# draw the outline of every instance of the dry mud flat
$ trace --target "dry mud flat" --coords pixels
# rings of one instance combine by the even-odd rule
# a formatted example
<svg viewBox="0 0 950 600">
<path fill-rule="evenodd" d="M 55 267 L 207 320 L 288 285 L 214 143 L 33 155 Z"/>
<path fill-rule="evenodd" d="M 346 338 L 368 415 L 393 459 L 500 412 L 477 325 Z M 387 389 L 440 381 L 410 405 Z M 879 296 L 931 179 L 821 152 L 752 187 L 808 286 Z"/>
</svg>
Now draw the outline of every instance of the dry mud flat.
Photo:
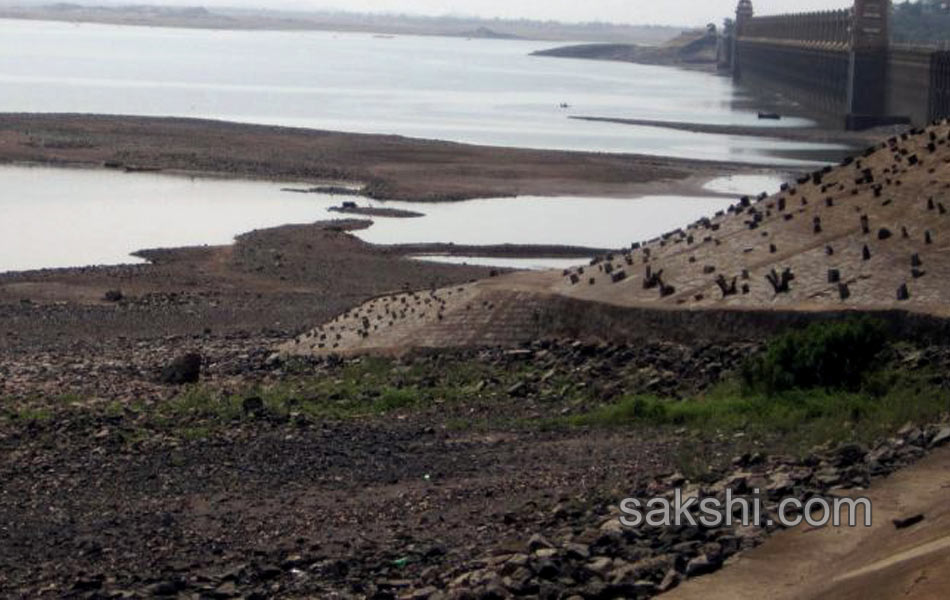
<svg viewBox="0 0 950 600">
<path fill-rule="evenodd" d="M 0 275 L 0 352 L 9 355 L 29 351 L 66 348 L 75 343 L 91 348 L 124 341 L 159 341 L 170 336 L 193 338 L 199 347 L 207 339 L 240 335 L 264 340 L 284 336 L 313 322 L 340 313 L 357 301 L 394 290 L 434 287 L 488 276 L 490 269 L 436 264 L 406 259 L 403 251 L 369 245 L 347 233 L 351 229 L 367 226 L 362 221 L 335 221 L 256 231 L 240 236 L 232 246 L 143 251 L 151 264 L 35 271 Z M 121 291 L 121 298 L 111 302 L 105 297 L 109 291 Z"/>
<path fill-rule="evenodd" d="M 2 114 L 0 118 L 0 161 L 101 167 L 104 163 L 115 168 L 177 171 L 237 177 L 251 177 L 317 184 L 365 184 L 366 193 L 377 199 L 432 201 L 525 195 L 595 196 L 628 197 L 650 193 L 699 193 L 702 179 L 742 170 L 731 164 L 630 155 L 495 148 L 381 135 L 366 135 L 185 119 L 76 115 Z"/>
</svg>

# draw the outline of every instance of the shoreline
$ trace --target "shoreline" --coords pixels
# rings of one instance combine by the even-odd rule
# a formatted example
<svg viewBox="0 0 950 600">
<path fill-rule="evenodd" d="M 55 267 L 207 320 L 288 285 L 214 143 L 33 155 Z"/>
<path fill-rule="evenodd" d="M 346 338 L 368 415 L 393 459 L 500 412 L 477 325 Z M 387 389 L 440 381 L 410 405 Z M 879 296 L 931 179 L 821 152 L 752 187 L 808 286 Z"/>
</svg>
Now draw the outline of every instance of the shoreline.
<svg viewBox="0 0 950 600">
<path fill-rule="evenodd" d="M 822 127 L 791 127 L 724 125 L 674 121 L 667 121 L 589 116 L 573 116 L 569 119 L 592 122 L 610 123 L 623 125 L 653 127 L 697 133 L 751 137 L 760 137 L 793 141 L 834 143 L 851 146 L 856 148 L 869 145 L 883 138 L 905 130 L 907 126 L 877 128 L 858 132 L 838 130 Z"/>
<path fill-rule="evenodd" d="M 542 197 L 619 198 L 634 201 L 647 196 L 680 195 L 678 196 L 736 198 L 743 194 L 716 191 L 705 188 L 706 184 L 724 178 L 736 176 L 774 176 L 789 179 L 809 169 L 777 165 L 748 165 L 684 159 L 670 159 L 696 163 L 701 174 L 685 173 L 679 178 L 660 179 L 628 184 L 622 189 L 604 186 L 601 190 L 594 181 L 589 190 L 578 183 L 577 193 L 560 193 L 556 190 L 546 193 L 505 194 L 489 195 L 455 196 L 420 198 L 395 198 L 374 196 L 367 188 L 368 183 L 355 179 L 310 179 L 306 181 L 291 181 L 286 178 L 263 174 L 153 167 L 110 168 L 99 162 L 68 162 L 33 160 L 6 160 L 0 147 L 0 168 L 52 169 L 113 172 L 129 176 L 144 175 L 240 182 L 270 183 L 280 185 L 331 186 L 337 185 L 360 186 L 359 192 L 352 194 L 327 194 L 341 198 L 382 202 L 415 202 L 441 204 L 489 199 L 516 199 L 526 197 Z M 290 194 L 318 193 L 287 188 L 280 191 Z M 349 213 L 358 216 L 383 216 L 369 214 Z M 605 156 L 639 156 L 605 154 Z M 559 151 L 537 151 L 542 152 L 563 152 Z"/>
<path fill-rule="evenodd" d="M 495 148 L 381 135 L 354 134 L 190 119 L 90 115 L 0 114 L 0 165 L 134 171 L 154 175 L 257 180 L 306 185 L 360 186 L 375 200 L 456 201 L 479 198 L 529 196 L 638 197 L 656 195 L 739 197 L 704 189 L 707 182 L 726 176 L 776 173 L 770 168 L 646 156 Z M 311 302 L 297 297 L 281 308 L 295 317 L 280 320 L 288 335 L 376 294 L 466 281 L 508 269 L 440 264 L 400 259 L 425 253 L 506 258 L 588 258 L 612 249 L 559 246 L 418 244 L 371 246 L 346 233 L 371 221 L 345 220 L 291 225 L 238 234 L 230 246 L 142 249 L 134 256 L 150 258 L 150 263 L 7 272 L 0 275 L 0 306 L 37 301 L 41 306 L 65 302 L 102 308 L 104 293 L 117 288 L 128 294 L 163 295 L 197 289 L 207 295 L 224 286 L 237 296 L 244 287 L 265 289 L 265 296 L 245 303 L 252 316 L 241 317 L 248 323 L 268 322 L 271 303 L 283 294 L 316 293 L 329 312 L 311 309 Z M 313 271 L 341 274 L 350 266 L 331 264 L 341 246 L 367 270 L 348 274 L 346 284 L 330 285 Z M 227 330 L 242 329 L 241 319 L 216 309 L 206 318 Z M 261 239 L 270 240 L 268 248 L 284 258 L 271 262 L 263 261 Z M 69 332 L 43 326 L 39 338 L 71 337 Z M 318 247 L 332 249 L 315 266 L 307 263 Z M 125 322 L 112 333 L 137 336 L 134 325 Z M 75 335 L 85 336 L 86 326 L 77 321 Z M 185 318 L 177 329 L 196 331 Z"/>
<path fill-rule="evenodd" d="M 667 67 L 706 73 L 717 73 L 717 68 L 714 52 L 714 46 L 705 35 L 689 35 L 684 31 L 679 37 L 669 40 L 664 44 L 656 46 L 647 46 L 634 43 L 585 43 L 562 46 L 533 52 L 534 56 L 574 60 L 620 62 L 652 66 Z M 709 55 L 712 44 L 713 55 Z"/>
</svg>

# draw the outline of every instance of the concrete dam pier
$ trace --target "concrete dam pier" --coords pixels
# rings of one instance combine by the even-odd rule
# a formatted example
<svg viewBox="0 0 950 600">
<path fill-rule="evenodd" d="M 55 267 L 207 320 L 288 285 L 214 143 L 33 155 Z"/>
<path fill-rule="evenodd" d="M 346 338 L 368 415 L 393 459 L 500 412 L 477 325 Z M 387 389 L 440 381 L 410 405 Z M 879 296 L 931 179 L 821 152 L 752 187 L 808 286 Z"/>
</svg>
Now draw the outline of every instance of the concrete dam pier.
<svg viewBox="0 0 950 600">
<path fill-rule="evenodd" d="M 751 0 L 739 0 L 735 25 L 722 42 L 721 65 L 731 70 L 736 80 L 750 87 L 774 90 L 827 117 L 842 120 L 845 128 L 854 130 L 895 123 L 912 123 L 921 125 L 950 116 L 950 52 L 928 47 L 897 45 L 890 42 L 890 2 L 886 0 L 856 0 L 850 9 L 773 16 L 755 16 Z"/>
</svg>

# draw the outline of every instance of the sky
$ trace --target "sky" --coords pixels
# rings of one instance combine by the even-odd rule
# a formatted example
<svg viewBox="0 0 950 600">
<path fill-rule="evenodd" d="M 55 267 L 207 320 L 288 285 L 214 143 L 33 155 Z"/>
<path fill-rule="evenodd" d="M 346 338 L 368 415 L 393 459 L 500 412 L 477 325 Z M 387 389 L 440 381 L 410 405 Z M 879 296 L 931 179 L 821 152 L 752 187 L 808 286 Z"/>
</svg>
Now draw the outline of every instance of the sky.
<svg viewBox="0 0 950 600">
<path fill-rule="evenodd" d="M 311 9 L 331 9 L 358 12 L 388 12 L 431 15 L 447 15 L 512 18 L 525 18 L 574 22 L 598 21 L 643 24 L 688 25 L 702 25 L 708 22 L 718 22 L 735 11 L 737 0 L 467 0 L 451 2 L 444 0 L 150 0 L 139 0 L 143 3 L 175 5 L 231 6 L 302 10 Z M 853 2 L 846 0 L 752 0 L 758 14 L 772 14 L 851 7 Z M 91 1 L 75 0 L 80 3 L 95 4 Z"/>
</svg>

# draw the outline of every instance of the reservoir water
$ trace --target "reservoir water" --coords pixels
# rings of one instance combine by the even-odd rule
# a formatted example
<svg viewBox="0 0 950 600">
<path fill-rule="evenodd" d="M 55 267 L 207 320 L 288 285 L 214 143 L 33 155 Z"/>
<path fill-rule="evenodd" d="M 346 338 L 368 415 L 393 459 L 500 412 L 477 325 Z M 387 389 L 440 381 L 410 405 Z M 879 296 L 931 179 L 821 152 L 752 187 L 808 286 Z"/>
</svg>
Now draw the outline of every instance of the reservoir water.
<svg viewBox="0 0 950 600">
<path fill-rule="evenodd" d="M 298 194 L 283 192 L 284 183 L 238 181 L 92 170 L 16 167 L 0 167 L 0 271 L 141 262 L 128 254 L 144 248 L 229 244 L 234 236 L 258 228 L 341 218 L 327 209 L 340 204 L 344 198 L 318 194 Z M 654 236 L 723 208 L 733 200 L 722 197 L 659 196 L 630 199 L 604 198 L 509 198 L 476 200 L 447 204 L 358 201 L 362 205 L 393 207 L 424 213 L 421 218 L 374 218 L 373 226 L 355 234 L 371 243 L 401 243 L 452 242 L 459 244 L 552 244 L 597 247 L 619 247 Z M 504 266 L 562 266 L 564 260 L 552 261 L 444 257 L 440 260 Z M 757 189 L 778 184 L 759 179 L 747 184 Z"/>
<path fill-rule="evenodd" d="M 0 112 L 63 112 L 195 117 L 367 133 L 381 133 L 500 146 L 638 153 L 679 157 L 794 166 L 830 160 L 840 146 L 699 133 L 568 119 L 573 115 L 756 126 L 760 123 L 749 99 L 726 78 L 701 72 L 615 62 L 587 61 L 531 56 L 531 52 L 559 45 L 546 42 L 403 36 L 382 39 L 369 34 L 321 32 L 216 31 L 11 20 L 0 20 Z M 785 119 L 777 124 L 791 126 L 805 124 L 799 119 Z"/>
<path fill-rule="evenodd" d="M 369 133 L 393 134 L 497 146 L 636 153 L 796 167 L 826 160 L 841 147 L 573 120 L 575 115 L 756 126 L 760 123 L 749 99 L 726 78 L 699 72 L 633 64 L 536 57 L 530 53 L 556 45 L 544 42 L 401 36 L 386 39 L 362 33 L 218 31 L 0 20 L 0 112 L 67 112 L 191 117 Z M 128 253 L 145 248 L 228 244 L 235 235 L 255 229 L 341 217 L 326 210 L 343 200 L 325 195 L 282 193 L 287 183 L 247 182 L 69 169 L 2 167 L 0 173 L 0 271 L 137 262 Z M 376 218 L 372 227 L 355 234 L 371 243 L 542 244 L 619 247 L 654 236 L 725 207 L 730 199 L 712 195 L 705 197 L 651 196 L 636 199 L 559 197 L 487 199 L 447 204 L 385 203 L 426 215 L 416 219 Z M 575 259 L 514 259 L 471 256 L 426 256 L 419 259 L 528 268 L 555 267 L 573 263 Z M 710 194 L 750 194 L 779 185 L 773 176 L 737 176 L 710 183 Z M 788 118 L 778 124 L 793 127 L 808 123 Z M 360 205 L 382 205 L 361 199 Z"/>
</svg>

